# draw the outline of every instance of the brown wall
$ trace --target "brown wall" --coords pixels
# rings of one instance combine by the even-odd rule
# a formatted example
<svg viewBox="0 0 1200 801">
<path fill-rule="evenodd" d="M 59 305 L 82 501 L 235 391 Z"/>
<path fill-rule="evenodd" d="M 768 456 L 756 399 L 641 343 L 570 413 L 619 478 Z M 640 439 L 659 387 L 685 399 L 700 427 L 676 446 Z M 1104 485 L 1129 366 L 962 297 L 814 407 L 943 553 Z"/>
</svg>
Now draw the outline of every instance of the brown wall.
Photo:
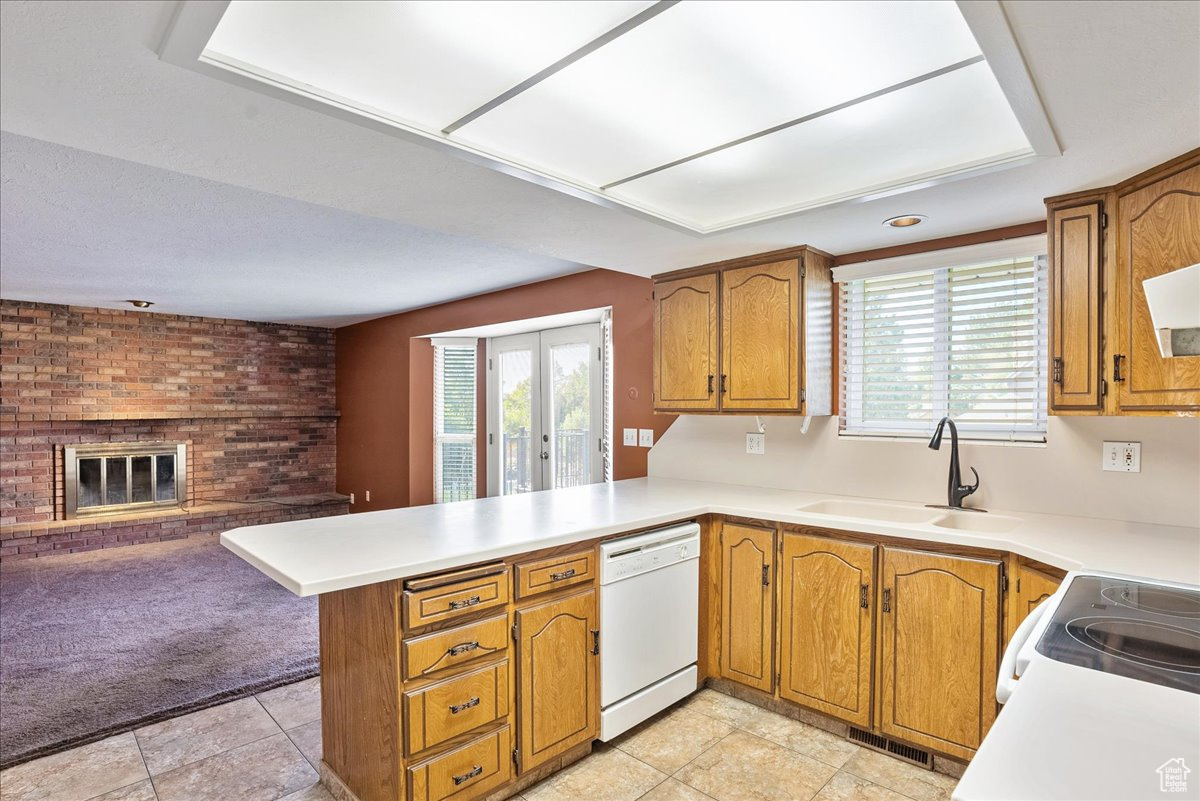
<svg viewBox="0 0 1200 801">
<path fill-rule="evenodd" d="M 335 461 L 334 332 L 327 329 L 2 300 L 0 304 L 0 558 L 103 547 L 221 530 L 222 524 L 202 516 L 264 521 L 309 516 L 302 510 L 258 502 L 284 499 L 323 504 L 313 514 L 342 510 L 338 499 L 314 497 L 333 494 Z M 62 447 L 71 443 L 175 441 L 188 443 L 189 514 L 165 520 L 163 512 L 92 519 L 90 524 L 64 520 Z M 227 503 L 219 510 L 205 505 Z"/>
<path fill-rule="evenodd" d="M 675 418 L 669 415 L 655 415 L 652 408 L 652 285 L 649 279 L 598 269 L 366 322 L 337 330 L 337 396 L 340 415 L 338 427 L 337 480 L 339 492 L 356 494 L 355 512 L 431 503 L 433 482 L 432 381 L 433 354 L 429 342 L 414 337 L 482 325 L 606 306 L 613 308 L 614 393 L 614 478 L 619 479 L 645 476 L 647 449 L 620 445 L 622 427 L 653 428 L 658 439 Z M 365 491 L 371 491 L 371 502 L 365 502 Z"/>
</svg>

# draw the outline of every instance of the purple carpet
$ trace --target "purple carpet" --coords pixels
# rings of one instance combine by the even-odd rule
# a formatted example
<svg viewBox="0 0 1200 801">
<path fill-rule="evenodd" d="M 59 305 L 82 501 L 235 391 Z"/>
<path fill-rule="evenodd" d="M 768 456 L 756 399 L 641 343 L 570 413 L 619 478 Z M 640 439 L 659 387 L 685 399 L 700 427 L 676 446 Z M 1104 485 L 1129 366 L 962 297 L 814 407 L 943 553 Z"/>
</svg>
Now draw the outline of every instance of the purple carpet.
<svg viewBox="0 0 1200 801">
<path fill-rule="evenodd" d="M 34 559 L 5 565 L 0 570 L 0 768 L 265 689 L 318 674 L 318 635 L 316 598 L 298 598 L 220 546 L 214 537 Z"/>
</svg>

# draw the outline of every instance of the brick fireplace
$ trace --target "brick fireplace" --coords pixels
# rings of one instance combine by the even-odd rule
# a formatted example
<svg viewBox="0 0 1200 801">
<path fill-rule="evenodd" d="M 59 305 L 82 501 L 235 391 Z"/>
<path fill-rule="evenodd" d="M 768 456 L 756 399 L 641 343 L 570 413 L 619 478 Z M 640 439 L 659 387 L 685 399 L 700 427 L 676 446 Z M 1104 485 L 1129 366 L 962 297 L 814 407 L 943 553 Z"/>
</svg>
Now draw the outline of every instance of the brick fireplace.
<svg viewBox="0 0 1200 801">
<path fill-rule="evenodd" d="M 1 300 L 0 305 L 0 561 L 217 533 L 236 526 L 345 513 L 347 500 L 334 492 L 336 420 L 334 389 L 334 333 L 327 329 Z M 185 444 L 187 489 L 181 505 L 67 519 L 65 450 L 68 446 L 167 442 Z"/>
</svg>

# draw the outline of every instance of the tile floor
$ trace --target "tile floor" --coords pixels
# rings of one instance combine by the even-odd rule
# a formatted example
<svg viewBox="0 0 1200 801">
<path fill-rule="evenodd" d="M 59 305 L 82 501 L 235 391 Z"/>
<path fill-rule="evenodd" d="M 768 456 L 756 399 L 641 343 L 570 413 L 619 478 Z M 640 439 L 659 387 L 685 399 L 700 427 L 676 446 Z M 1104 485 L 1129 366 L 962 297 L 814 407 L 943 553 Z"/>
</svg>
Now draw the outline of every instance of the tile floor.
<svg viewBox="0 0 1200 801">
<path fill-rule="evenodd" d="M 704 690 L 612 743 L 598 744 L 593 754 L 521 793 L 517 801 L 948 801 L 955 780 L 859 747 L 839 737 L 711 690 Z M 315 678 L 156 724 L 0 772 L 0 801 L 333 801 L 317 780 L 315 765 L 321 756 L 319 682 Z"/>
</svg>

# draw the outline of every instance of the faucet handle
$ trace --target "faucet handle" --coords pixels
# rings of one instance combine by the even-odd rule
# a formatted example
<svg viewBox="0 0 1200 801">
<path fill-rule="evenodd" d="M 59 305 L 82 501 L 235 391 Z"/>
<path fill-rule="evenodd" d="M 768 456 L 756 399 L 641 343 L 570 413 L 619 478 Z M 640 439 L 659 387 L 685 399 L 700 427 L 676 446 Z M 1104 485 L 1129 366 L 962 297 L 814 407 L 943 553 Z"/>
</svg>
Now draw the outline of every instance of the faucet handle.
<svg viewBox="0 0 1200 801">
<path fill-rule="evenodd" d="M 959 489 L 963 497 L 973 494 L 979 488 L 980 480 L 979 475 L 976 469 L 972 466 L 970 467 L 975 479 L 974 484 L 961 486 Z"/>
</svg>

